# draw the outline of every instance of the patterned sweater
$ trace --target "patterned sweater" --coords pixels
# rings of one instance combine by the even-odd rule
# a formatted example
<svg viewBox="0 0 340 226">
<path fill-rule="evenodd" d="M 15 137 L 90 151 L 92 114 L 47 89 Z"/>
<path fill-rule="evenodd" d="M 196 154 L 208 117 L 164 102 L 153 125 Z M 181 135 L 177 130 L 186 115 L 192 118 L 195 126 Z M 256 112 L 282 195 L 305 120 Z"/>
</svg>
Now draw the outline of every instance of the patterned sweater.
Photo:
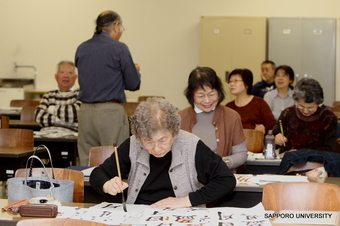
<svg viewBox="0 0 340 226">
<path fill-rule="evenodd" d="M 285 136 L 288 140 L 286 144 L 285 151 L 293 149 L 309 149 L 321 151 L 338 152 L 339 150 L 337 146 L 336 136 L 337 128 L 337 118 L 332 112 L 327 109 L 322 107 L 318 107 L 318 110 L 312 115 L 307 117 L 302 115 L 296 108 L 295 106 L 284 109 L 279 118 L 282 122 L 283 131 Z M 273 129 L 273 135 L 280 133 L 280 127 L 278 122 Z"/>
<path fill-rule="evenodd" d="M 78 113 L 80 108 L 81 102 L 77 100 L 78 95 L 80 91 L 78 89 L 71 91 L 66 92 L 62 92 L 58 89 L 47 92 L 43 95 L 42 99 L 35 112 L 35 118 L 36 122 L 40 124 L 43 127 L 61 127 L 69 129 L 73 131 L 78 131 Z"/>
</svg>

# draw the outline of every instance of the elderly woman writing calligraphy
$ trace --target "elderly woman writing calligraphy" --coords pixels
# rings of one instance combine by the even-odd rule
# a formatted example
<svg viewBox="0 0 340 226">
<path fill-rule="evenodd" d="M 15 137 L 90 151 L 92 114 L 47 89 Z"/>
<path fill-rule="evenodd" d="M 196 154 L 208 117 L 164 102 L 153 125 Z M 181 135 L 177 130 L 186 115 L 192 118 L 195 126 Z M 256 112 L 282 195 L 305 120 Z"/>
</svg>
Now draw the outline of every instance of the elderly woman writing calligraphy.
<svg viewBox="0 0 340 226">
<path fill-rule="evenodd" d="M 322 104 L 324 99 L 323 90 L 318 81 L 310 78 L 304 78 L 297 83 L 293 94 L 293 98 L 295 102 L 295 106 L 289 107 L 282 111 L 278 122 L 273 129 L 273 133 L 275 135 L 275 141 L 277 145 L 284 146 L 285 144 L 285 151 L 293 151 L 299 149 L 310 149 L 331 152 L 337 152 L 336 147 L 337 117 L 329 110 L 318 105 Z M 279 122 L 281 120 L 282 122 L 283 134 L 280 130 Z"/>
<path fill-rule="evenodd" d="M 176 208 L 194 206 L 209 203 L 225 195 L 233 190 L 236 184 L 235 177 L 220 157 L 209 149 L 196 135 L 180 130 L 180 116 L 176 113 L 176 108 L 163 98 L 150 98 L 146 101 L 140 103 L 131 119 L 131 130 L 133 135 L 119 146 L 118 150 L 122 179 L 128 179 L 128 183 L 121 181 L 117 175 L 115 158 L 114 154 L 93 170 L 90 179 L 91 186 L 97 191 L 102 194 L 116 195 L 128 187 L 127 203 L 133 204 L 147 204 L 157 208 Z"/>
</svg>

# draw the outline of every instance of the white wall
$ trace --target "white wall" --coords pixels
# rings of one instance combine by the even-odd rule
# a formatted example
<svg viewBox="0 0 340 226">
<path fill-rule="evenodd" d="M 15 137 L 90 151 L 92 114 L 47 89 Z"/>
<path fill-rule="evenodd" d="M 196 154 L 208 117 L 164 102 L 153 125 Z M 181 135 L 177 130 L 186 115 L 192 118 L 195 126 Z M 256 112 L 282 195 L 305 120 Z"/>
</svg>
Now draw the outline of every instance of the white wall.
<svg viewBox="0 0 340 226">
<path fill-rule="evenodd" d="M 73 60 L 75 51 L 78 45 L 91 37 L 94 29 L 94 22 L 99 13 L 108 9 L 115 10 L 122 16 L 123 24 L 126 29 L 121 40 L 128 45 L 135 61 L 141 65 L 142 81 L 141 90 L 136 92 L 127 92 L 128 99 L 135 99 L 140 95 L 163 95 L 181 110 L 188 105 L 183 93 L 190 71 L 197 66 L 199 57 L 199 17 L 204 16 L 228 16 L 301 17 L 339 17 L 340 1 L 328 0 L 287 0 L 283 1 L 273 0 L 133 0 L 0 0 L 0 77 L 28 77 L 33 76 L 33 70 L 29 68 L 14 68 L 14 62 L 20 65 L 34 65 L 37 69 L 37 90 L 48 90 L 55 87 L 54 75 L 57 63 L 61 60 Z M 339 90 L 336 99 L 340 99 Z M 337 78 L 340 74 L 337 67 Z M 337 55 L 340 51 L 338 44 Z M 340 61 L 337 57 L 337 66 Z M 336 80 L 338 85 L 340 79 Z"/>
</svg>

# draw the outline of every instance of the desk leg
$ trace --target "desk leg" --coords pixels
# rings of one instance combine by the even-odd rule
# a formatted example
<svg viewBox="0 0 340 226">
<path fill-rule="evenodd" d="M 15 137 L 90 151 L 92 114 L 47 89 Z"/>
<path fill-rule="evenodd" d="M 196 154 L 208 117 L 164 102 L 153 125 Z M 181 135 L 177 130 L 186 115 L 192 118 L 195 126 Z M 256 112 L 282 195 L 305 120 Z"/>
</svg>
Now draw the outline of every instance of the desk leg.
<svg viewBox="0 0 340 226">
<path fill-rule="evenodd" d="M 6 189 L 7 181 L 1 181 L 2 185 L 1 184 L 2 188 L 2 199 L 7 199 L 6 193 Z"/>
</svg>

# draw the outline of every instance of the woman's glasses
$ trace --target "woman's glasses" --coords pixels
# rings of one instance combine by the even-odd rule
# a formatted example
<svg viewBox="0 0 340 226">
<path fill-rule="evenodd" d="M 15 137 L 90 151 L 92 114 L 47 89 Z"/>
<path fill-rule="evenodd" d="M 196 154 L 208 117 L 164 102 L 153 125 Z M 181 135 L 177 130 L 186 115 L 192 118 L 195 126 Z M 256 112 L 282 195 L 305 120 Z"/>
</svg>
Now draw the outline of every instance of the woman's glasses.
<svg viewBox="0 0 340 226">
<path fill-rule="evenodd" d="M 210 99 L 216 97 L 217 93 L 218 92 L 210 92 L 212 93 L 204 94 L 200 94 L 202 93 L 196 94 L 194 94 L 194 97 L 201 100 L 205 98 L 206 97 L 208 97 Z"/>
<path fill-rule="evenodd" d="M 296 108 L 301 111 L 304 112 L 306 112 L 311 113 L 316 111 L 317 110 L 317 106 L 315 107 L 304 107 L 297 105 L 296 104 Z"/>
<path fill-rule="evenodd" d="M 168 140 L 166 141 L 161 141 L 157 142 L 149 141 L 142 141 L 142 144 L 146 147 L 144 148 L 151 149 L 157 146 L 157 147 L 164 148 L 165 148 L 172 144 L 172 141 L 168 141 Z"/>
<path fill-rule="evenodd" d="M 228 84 L 235 83 L 235 84 L 241 81 L 244 81 L 240 79 L 236 79 L 234 80 L 230 80 L 229 79 Z"/>
</svg>

